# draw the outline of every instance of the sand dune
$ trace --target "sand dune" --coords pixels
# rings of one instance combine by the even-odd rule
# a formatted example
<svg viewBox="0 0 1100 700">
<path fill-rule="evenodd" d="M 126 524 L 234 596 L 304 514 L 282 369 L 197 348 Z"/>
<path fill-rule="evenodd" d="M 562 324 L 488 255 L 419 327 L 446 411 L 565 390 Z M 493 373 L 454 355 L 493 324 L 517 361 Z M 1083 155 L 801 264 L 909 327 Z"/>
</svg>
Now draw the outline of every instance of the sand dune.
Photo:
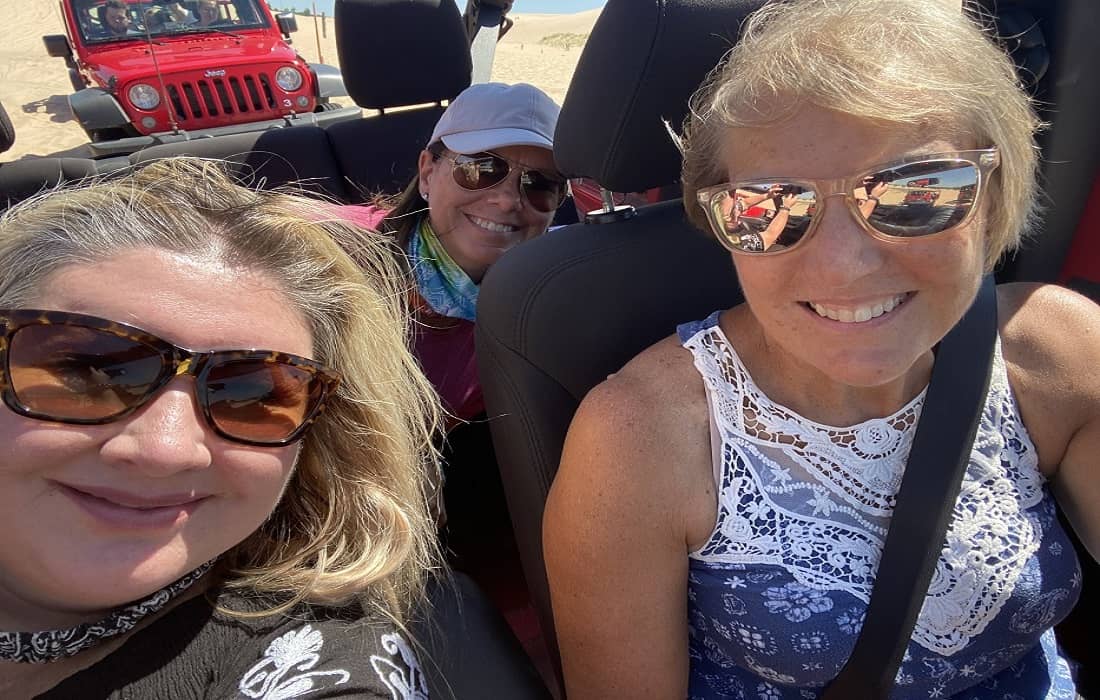
<svg viewBox="0 0 1100 700">
<path fill-rule="evenodd" d="M 0 48 L 0 99 L 12 120 L 16 135 L 15 147 L 0 156 L 0 162 L 47 155 L 87 156 L 86 135 L 72 117 L 67 98 L 71 90 L 63 60 L 47 56 L 41 36 L 64 32 L 57 3 L 46 0 L 33 0 L 29 2 L 0 2 L 0 26 L 8 28 Z M 543 89 L 560 103 L 564 96 L 581 51 L 579 47 L 564 48 L 540 42 L 554 35 L 587 36 L 598 15 L 598 9 L 569 15 L 531 14 L 514 14 L 515 25 L 498 46 L 492 79 L 508 82 L 529 82 Z M 314 18 L 299 16 L 299 33 L 294 36 L 294 44 L 308 61 L 336 64 L 337 56 L 331 17 L 327 20 L 326 35 L 317 42 Z"/>
</svg>

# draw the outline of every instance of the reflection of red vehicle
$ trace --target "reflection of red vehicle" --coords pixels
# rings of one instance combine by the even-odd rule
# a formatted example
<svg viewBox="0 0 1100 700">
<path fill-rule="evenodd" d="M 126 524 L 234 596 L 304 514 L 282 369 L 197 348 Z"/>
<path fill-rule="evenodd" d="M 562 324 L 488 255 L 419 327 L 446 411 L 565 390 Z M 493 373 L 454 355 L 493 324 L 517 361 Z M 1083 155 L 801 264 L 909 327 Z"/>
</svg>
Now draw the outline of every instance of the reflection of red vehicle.
<svg viewBox="0 0 1100 700">
<path fill-rule="evenodd" d="M 939 183 L 939 178 L 933 177 L 925 177 L 927 178 L 922 178 L 911 180 L 907 183 L 907 187 L 928 187 Z"/>
<path fill-rule="evenodd" d="M 903 200 L 903 204 L 932 204 L 939 198 L 939 191 L 929 190 L 915 190 L 907 193 Z"/>
</svg>

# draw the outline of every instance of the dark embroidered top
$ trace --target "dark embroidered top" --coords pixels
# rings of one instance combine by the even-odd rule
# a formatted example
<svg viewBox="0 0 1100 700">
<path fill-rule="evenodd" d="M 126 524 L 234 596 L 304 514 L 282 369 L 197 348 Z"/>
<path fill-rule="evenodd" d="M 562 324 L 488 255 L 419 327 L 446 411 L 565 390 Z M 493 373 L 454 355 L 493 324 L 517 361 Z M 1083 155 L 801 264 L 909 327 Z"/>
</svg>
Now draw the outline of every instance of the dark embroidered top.
<svg viewBox="0 0 1100 700">
<path fill-rule="evenodd" d="M 205 598 L 199 597 L 183 603 L 146 628 L 138 631 L 120 648 L 91 667 L 68 678 L 37 700 L 140 700 L 158 698 L 181 700 L 247 698 L 265 700 L 299 698 L 384 698 L 388 700 L 427 700 L 427 683 L 409 639 L 389 622 L 366 614 L 358 604 L 335 608 L 301 605 L 284 614 L 254 618 L 239 618 L 217 611 Z M 225 594 L 217 601 L 219 606 L 234 610 L 261 610 L 256 605 Z"/>
</svg>

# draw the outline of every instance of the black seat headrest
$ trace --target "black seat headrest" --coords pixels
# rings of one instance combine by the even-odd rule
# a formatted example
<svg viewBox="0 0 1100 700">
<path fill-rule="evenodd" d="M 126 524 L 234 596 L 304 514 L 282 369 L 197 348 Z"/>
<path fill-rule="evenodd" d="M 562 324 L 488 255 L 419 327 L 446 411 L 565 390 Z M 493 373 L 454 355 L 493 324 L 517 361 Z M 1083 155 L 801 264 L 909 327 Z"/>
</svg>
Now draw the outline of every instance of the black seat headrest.
<svg viewBox="0 0 1100 700">
<path fill-rule="evenodd" d="M 736 41 L 742 21 L 765 2 L 761 0 L 693 0 L 687 3 L 664 0 L 608 0 L 590 35 L 576 69 L 558 121 L 555 136 L 555 158 L 560 170 L 570 177 L 588 176 L 615 192 L 636 192 L 678 181 L 682 158 L 664 126 L 666 120 L 678 133 L 687 114 L 690 96 Z"/>
<path fill-rule="evenodd" d="M 380 109 L 450 100 L 470 85 L 472 66 L 468 40 L 463 19 L 453 0 L 336 0 L 334 13 L 337 49 L 343 80 L 349 96 L 362 108 Z"/>
</svg>

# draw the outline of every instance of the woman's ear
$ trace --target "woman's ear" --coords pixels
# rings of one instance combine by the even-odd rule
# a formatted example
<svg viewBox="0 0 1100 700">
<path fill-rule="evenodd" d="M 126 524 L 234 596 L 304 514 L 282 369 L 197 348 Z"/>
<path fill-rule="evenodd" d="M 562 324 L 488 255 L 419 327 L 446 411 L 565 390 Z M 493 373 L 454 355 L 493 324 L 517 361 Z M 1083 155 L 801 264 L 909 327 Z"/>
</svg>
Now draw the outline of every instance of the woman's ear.
<svg viewBox="0 0 1100 700">
<path fill-rule="evenodd" d="M 440 161 L 428 150 L 422 150 L 419 156 L 418 163 L 418 171 L 420 194 L 426 201 L 430 188 L 431 177 L 434 173 L 435 169 Z"/>
</svg>

